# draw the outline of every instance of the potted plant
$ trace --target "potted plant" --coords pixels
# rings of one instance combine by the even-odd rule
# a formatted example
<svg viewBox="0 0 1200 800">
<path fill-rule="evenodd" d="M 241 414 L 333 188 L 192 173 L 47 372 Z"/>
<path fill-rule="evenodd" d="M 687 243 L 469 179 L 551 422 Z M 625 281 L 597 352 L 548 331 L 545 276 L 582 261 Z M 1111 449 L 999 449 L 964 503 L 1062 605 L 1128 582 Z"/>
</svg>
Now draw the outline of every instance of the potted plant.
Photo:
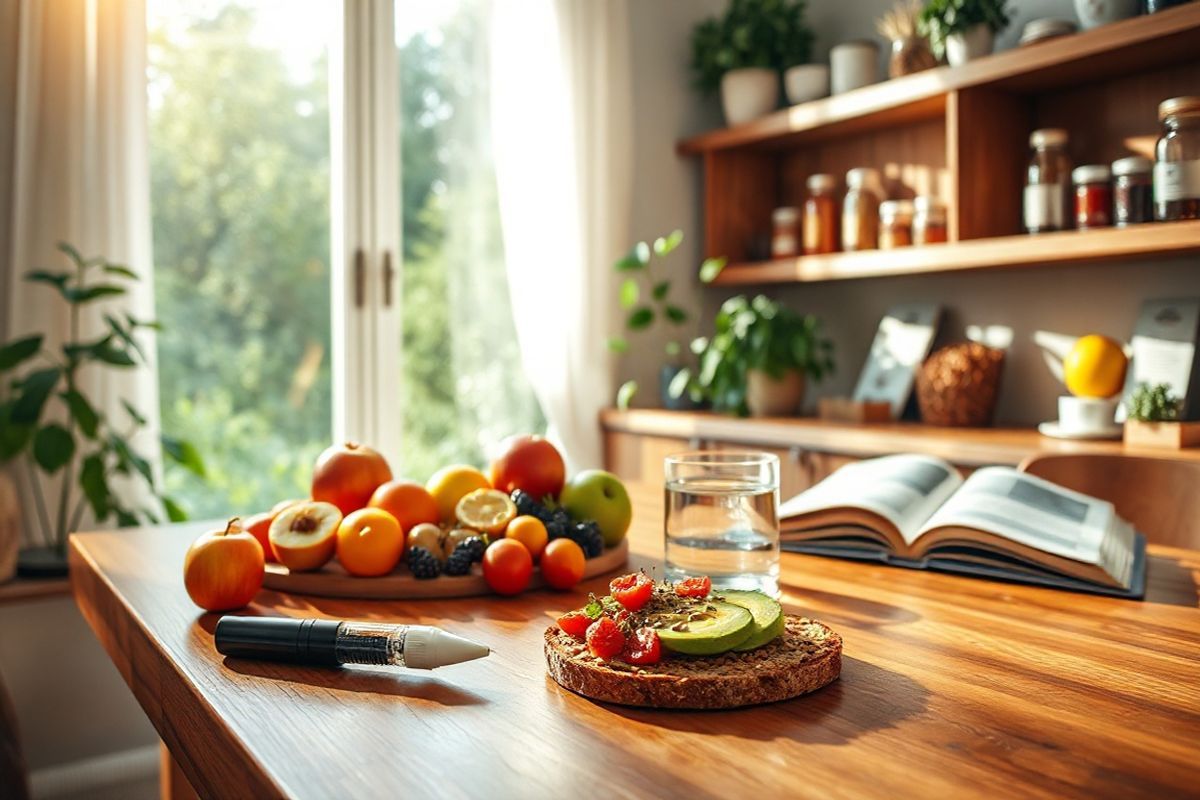
<svg viewBox="0 0 1200 800">
<path fill-rule="evenodd" d="M 720 90 L 723 108 L 728 125 L 737 125 L 771 112 L 778 104 L 780 73 L 792 66 L 803 64 L 809 59 L 813 36 L 804 20 L 805 0 L 732 0 L 724 16 L 708 18 L 697 25 L 692 34 L 692 66 L 697 87 L 707 94 Z"/>
<path fill-rule="evenodd" d="M 678 328 L 689 320 L 688 312 L 670 300 L 671 280 L 659 274 L 653 264 L 662 261 L 682 243 L 684 235 L 680 229 L 656 239 L 652 243 L 638 242 L 629 253 L 614 264 L 615 271 L 623 276 L 619 288 L 619 305 L 627 313 L 625 327 L 630 333 L 646 331 L 659 321 L 669 322 Z M 688 396 L 681 395 L 670 396 L 667 389 L 678 372 L 682 369 L 682 347 L 677 339 L 671 338 L 665 345 L 667 360 L 660 370 L 660 397 L 664 408 L 682 410 L 697 407 Z M 726 258 L 707 258 L 700 265 L 699 279 L 708 284 L 717 277 L 725 265 Z M 623 383 L 617 394 L 617 407 L 624 409 L 628 407 L 638 388 L 636 380 Z M 629 340 L 622 335 L 608 339 L 609 350 L 619 354 L 629 351 Z"/>
<path fill-rule="evenodd" d="M 1010 21 L 1005 5 L 1005 0 L 929 0 L 920 14 L 919 25 L 920 32 L 928 38 L 934 54 L 940 58 L 944 56 L 951 66 L 960 66 L 968 61 L 991 53 L 994 45 L 994 35 L 1005 28 Z"/>
<path fill-rule="evenodd" d="M 132 444 L 133 436 L 148 423 L 136 407 L 125 400 L 119 419 L 106 415 L 86 393 L 80 381 L 81 370 L 133 369 L 148 362 L 136 332 L 142 329 L 159 327 L 157 323 L 139 320 L 127 314 L 104 313 L 105 333 L 94 339 L 82 340 L 81 317 L 84 308 L 127 293 L 121 282 L 138 279 L 133 271 L 100 258 L 84 259 L 73 247 L 62 242 L 58 247 L 71 261 L 72 269 L 64 272 L 36 271 L 26 274 L 26 281 L 47 285 L 61 296 L 69 309 L 68 336 L 59 349 L 46 347 L 41 333 L 17 339 L 0 346 L 0 449 L 0 462 L 25 477 L 35 510 L 25 524 L 43 545 L 21 552 L 19 574 L 34 576 L 66 574 L 65 546 L 68 534 L 79 527 L 87 508 L 99 524 L 113 519 L 121 526 L 183 520 L 187 515 L 172 499 L 162 494 L 151 464 Z M 162 508 L 131 507 L 109 483 L 115 477 L 144 483 Z M 163 436 L 161 445 L 168 458 L 203 476 L 204 466 L 194 447 L 187 442 Z M 56 498 L 47 498 L 46 480 L 61 474 Z"/>
<path fill-rule="evenodd" d="M 751 300 L 741 295 L 727 300 L 716 315 L 714 335 L 709 338 L 701 337 L 692 341 L 692 349 L 700 358 L 698 371 L 693 375 L 686 370 L 677 375 L 670 388 L 671 394 L 680 395 L 686 392 L 695 399 L 707 399 L 715 410 L 745 415 L 770 416 L 794 414 L 801 406 L 808 377 L 818 382 L 834 370 L 832 342 L 821 335 L 819 320 L 814 316 L 797 314 L 762 294 Z"/>
<path fill-rule="evenodd" d="M 1180 400 L 1172 394 L 1167 384 L 1150 385 L 1141 383 L 1135 390 L 1127 403 L 1127 420 L 1124 426 L 1124 442 L 1131 446 L 1167 448 L 1176 449 L 1200 444 L 1200 422 L 1179 421 Z"/>
</svg>

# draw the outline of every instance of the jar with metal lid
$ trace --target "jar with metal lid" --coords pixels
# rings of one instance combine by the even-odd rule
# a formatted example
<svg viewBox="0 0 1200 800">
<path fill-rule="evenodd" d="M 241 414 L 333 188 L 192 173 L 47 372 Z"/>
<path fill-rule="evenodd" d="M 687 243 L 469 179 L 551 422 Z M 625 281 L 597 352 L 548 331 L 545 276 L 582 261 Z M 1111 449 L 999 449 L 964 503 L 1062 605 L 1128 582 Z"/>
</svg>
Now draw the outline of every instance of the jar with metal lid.
<svg viewBox="0 0 1200 800">
<path fill-rule="evenodd" d="M 772 220 L 771 257 L 776 258 L 782 258 L 793 257 L 799 254 L 800 238 L 800 214 L 799 209 L 790 206 L 777 208 L 772 212 Z"/>
<path fill-rule="evenodd" d="M 1073 169 L 1075 223 L 1077 228 L 1081 230 L 1100 227 L 1109 227 L 1112 223 L 1112 191 L 1110 182 L 1111 174 L 1108 165 L 1084 165 Z"/>
<path fill-rule="evenodd" d="M 916 197 L 913 202 L 914 208 L 914 214 L 912 226 L 912 241 L 914 245 L 922 245 L 948 242 L 948 230 L 946 206 L 933 196 L 924 195 Z"/>
<path fill-rule="evenodd" d="M 1024 190 L 1023 205 L 1024 226 L 1029 233 L 1036 233 L 1061 230 L 1070 227 L 1072 189 L 1070 177 L 1071 163 L 1066 151 L 1068 136 L 1066 131 L 1061 129 L 1038 129 L 1030 135 L 1030 145 L 1034 152 L 1027 170 L 1027 182 Z"/>
<path fill-rule="evenodd" d="M 880 249 L 891 249 L 913 245 L 912 226 L 914 211 L 913 202 L 906 200 L 888 200 L 880 203 L 879 210 L 880 223 L 879 227 L 878 244 Z"/>
<path fill-rule="evenodd" d="M 842 248 L 846 251 L 851 251 L 875 249 L 878 245 L 879 206 L 883 196 L 882 184 L 878 170 L 871 168 L 856 168 L 848 171 L 846 176 L 847 192 L 843 202 L 842 225 Z"/>
<path fill-rule="evenodd" d="M 1117 227 L 1152 222 L 1154 218 L 1152 184 L 1153 161 L 1141 156 L 1131 156 L 1114 161 L 1111 166 L 1113 178 L 1113 222 Z"/>
<path fill-rule="evenodd" d="M 804 254 L 822 254 L 836 252 L 838 245 L 838 216 L 836 200 L 834 194 L 836 183 L 834 176 L 829 174 L 813 174 L 807 180 L 808 196 L 805 201 L 802 231 L 802 250 Z"/>
<path fill-rule="evenodd" d="M 1159 115 L 1163 128 L 1163 133 L 1156 143 L 1156 160 L 1153 173 L 1153 186 L 1155 218 L 1161 221 L 1200 219 L 1200 96 L 1184 96 L 1165 100 L 1159 106 Z"/>
<path fill-rule="evenodd" d="M 1145 0 L 1145 13 L 1152 14 L 1190 2 L 1190 0 Z"/>
</svg>

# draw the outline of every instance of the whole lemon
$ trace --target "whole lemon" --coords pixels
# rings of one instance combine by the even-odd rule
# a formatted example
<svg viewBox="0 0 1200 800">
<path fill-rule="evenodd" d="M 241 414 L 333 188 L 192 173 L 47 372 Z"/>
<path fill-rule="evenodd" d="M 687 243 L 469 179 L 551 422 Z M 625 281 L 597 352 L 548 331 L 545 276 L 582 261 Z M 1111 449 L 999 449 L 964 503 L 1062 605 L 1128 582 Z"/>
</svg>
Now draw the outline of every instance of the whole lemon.
<svg viewBox="0 0 1200 800">
<path fill-rule="evenodd" d="M 440 469 L 429 478 L 425 488 L 435 501 L 441 521 L 451 523 L 455 522 L 455 510 L 458 503 L 465 495 L 480 489 L 491 489 L 491 484 L 487 477 L 478 469 L 467 465 L 452 465 Z"/>
<path fill-rule="evenodd" d="M 1127 365 L 1127 359 L 1121 345 L 1109 337 L 1094 334 L 1084 336 L 1077 340 L 1063 362 L 1065 385 L 1072 394 L 1080 397 L 1107 398 L 1116 395 L 1123 387 Z"/>
</svg>

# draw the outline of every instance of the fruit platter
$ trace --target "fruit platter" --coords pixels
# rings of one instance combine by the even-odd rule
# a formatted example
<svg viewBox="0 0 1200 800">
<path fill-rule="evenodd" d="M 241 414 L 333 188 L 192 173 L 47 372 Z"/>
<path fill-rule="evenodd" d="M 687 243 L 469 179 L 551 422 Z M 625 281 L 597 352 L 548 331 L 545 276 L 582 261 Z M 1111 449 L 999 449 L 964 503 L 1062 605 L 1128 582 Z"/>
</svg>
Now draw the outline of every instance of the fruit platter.
<svg viewBox="0 0 1200 800">
<path fill-rule="evenodd" d="M 780 701 L 820 689 L 840 676 L 842 643 L 839 635 L 816 620 L 786 614 L 778 601 L 759 591 L 714 590 L 708 577 L 693 577 L 678 583 L 655 582 L 642 571 L 614 578 L 606 597 L 591 596 L 586 607 L 563 614 L 544 633 L 544 648 L 549 674 L 564 688 L 594 700 L 632 706 L 662 708 L 719 709 Z"/>
<path fill-rule="evenodd" d="M 582 580 L 624 567 L 629 549 L 625 538 L 633 513 L 629 496 L 617 476 L 600 470 L 585 470 L 568 480 L 564 460 L 553 444 L 539 436 L 515 436 L 503 443 L 488 472 L 464 464 L 442 467 L 425 483 L 394 477 L 383 455 L 365 445 L 349 443 L 328 448 L 315 463 L 310 497 L 283 501 L 267 512 L 229 522 L 225 529 L 205 534 L 193 544 L 185 561 L 185 586 L 198 605 L 213 611 L 239 607 L 251 585 L 308 595 L 378 599 L 446 598 L 489 594 L 514 595 L 531 588 L 569 589 Z"/>
</svg>

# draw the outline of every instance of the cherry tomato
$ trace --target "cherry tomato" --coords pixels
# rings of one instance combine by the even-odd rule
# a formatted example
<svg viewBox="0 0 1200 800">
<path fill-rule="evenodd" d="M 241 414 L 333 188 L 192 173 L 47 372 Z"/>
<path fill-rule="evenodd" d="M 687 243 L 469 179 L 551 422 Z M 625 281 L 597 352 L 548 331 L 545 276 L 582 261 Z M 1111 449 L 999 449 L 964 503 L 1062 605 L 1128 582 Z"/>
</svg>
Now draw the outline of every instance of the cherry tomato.
<svg viewBox="0 0 1200 800">
<path fill-rule="evenodd" d="M 688 578 L 675 584 L 675 591 L 678 596 L 700 598 L 706 597 L 711 591 L 711 579 L 707 576 Z"/>
<path fill-rule="evenodd" d="M 518 541 L 506 539 L 499 539 L 491 544 L 484 553 L 482 561 L 482 569 L 485 580 L 492 590 L 503 595 L 517 594 L 527 588 L 532 577 L 533 561 L 528 549 Z"/>
<path fill-rule="evenodd" d="M 630 611 L 636 611 L 642 608 L 651 598 L 653 591 L 653 583 L 644 573 L 638 572 L 619 577 L 610 582 L 610 590 L 613 597 L 626 609 Z"/>
<path fill-rule="evenodd" d="M 627 639 L 625 649 L 622 655 L 622 659 L 631 665 L 650 665 L 658 663 L 661 658 L 661 645 L 657 632 L 651 628 L 644 627 L 637 630 L 635 634 Z"/>
<path fill-rule="evenodd" d="M 556 622 L 562 631 L 575 638 L 581 641 L 585 640 L 587 630 L 593 621 L 581 611 L 571 611 L 557 618 Z"/>
<path fill-rule="evenodd" d="M 575 542 L 566 538 L 560 538 L 550 542 L 542 552 L 540 567 L 546 583 L 553 588 L 563 590 L 569 589 L 577 584 L 583 577 L 585 565 L 585 555 L 581 547 Z"/>
<path fill-rule="evenodd" d="M 625 645 L 625 638 L 616 622 L 604 615 L 591 624 L 587 630 L 586 637 L 588 648 L 595 657 L 607 659 L 621 653 Z"/>
</svg>

